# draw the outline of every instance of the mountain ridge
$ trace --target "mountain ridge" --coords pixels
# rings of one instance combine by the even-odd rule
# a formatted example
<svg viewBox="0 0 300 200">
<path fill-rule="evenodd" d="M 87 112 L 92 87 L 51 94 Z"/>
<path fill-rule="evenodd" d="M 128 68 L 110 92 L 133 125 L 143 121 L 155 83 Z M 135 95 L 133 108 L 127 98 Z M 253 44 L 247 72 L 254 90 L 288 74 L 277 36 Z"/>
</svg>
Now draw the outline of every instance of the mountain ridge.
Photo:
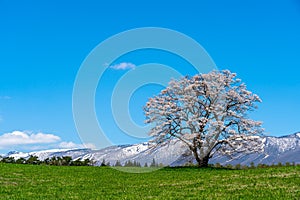
<svg viewBox="0 0 300 200">
<path fill-rule="evenodd" d="M 22 158 L 27 158 L 31 156 L 36 156 L 41 160 L 55 156 L 57 157 L 70 156 L 75 160 L 80 159 L 80 160 L 89 159 L 94 161 L 95 165 L 100 165 L 104 160 L 112 165 L 119 161 L 123 164 L 127 161 L 137 161 L 144 165 L 145 163 L 150 164 L 154 158 L 157 163 L 162 163 L 163 165 L 176 166 L 183 166 L 183 165 L 195 163 L 195 161 L 193 157 L 184 145 L 180 141 L 172 140 L 170 144 L 155 149 L 151 149 L 151 144 L 147 142 L 130 145 L 117 145 L 104 148 L 99 150 L 85 149 L 53 149 L 26 153 L 20 152 L 11 152 L 5 155 L 8 157 L 14 157 L 15 159 Z M 268 165 L 280 163 L 287 163 L 285 162 L 300 164 L 300 132 L 295 132 L 297 133 L 277 137 L 273 136 L 265 136 L 261 137 L 263 144 L 263 151 L 259 153 L 243 154 L 237 154 L 232 158 L 220 154 L 216 154 L 209 160 L 211 164 L 219 163 L 223 165 L 234 165 L 238 164 L 245 165 L 250 165 L 250 163 L 259 164 L 266 164 Z"/>
</svg>

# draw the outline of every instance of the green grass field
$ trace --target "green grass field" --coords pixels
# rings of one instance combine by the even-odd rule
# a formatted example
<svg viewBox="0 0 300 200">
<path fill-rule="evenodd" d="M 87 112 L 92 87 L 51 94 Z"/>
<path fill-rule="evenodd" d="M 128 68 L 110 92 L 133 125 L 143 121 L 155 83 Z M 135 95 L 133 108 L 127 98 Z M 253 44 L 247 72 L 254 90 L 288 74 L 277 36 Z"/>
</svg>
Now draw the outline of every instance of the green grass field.
<svg viewBox="0 0 300 200">
<path fill-rule="evenodd" d="M 8 164 L 0 164 L 0 199 L 265 199 L 293 199 L 300 200 L 300 166 L 260 169 L 237 170 L 215 169 L 179 168 L 165 168 L 149 173 L 142 173 L 138 174 L 126 173 L 107 167 L 74 167 L 26 165 Z"/>
</svg>

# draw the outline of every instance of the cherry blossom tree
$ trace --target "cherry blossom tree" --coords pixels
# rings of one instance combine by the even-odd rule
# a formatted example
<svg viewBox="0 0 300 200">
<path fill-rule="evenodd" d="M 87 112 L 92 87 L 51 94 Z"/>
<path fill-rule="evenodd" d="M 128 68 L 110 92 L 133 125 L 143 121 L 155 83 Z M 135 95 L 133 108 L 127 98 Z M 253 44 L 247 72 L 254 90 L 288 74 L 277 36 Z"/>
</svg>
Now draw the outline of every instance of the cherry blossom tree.
<svg viewBox="0 0 300 200">
<path fill-rule="evenodd" d="M 261 127 L 262 122 L 251 120 L 247 115 L 248 111 L 251 111 L 257 108 L 256 103 L 262 101 L 259 97 L 246 89 L 246 85 L 236 78 L 236 74 L 224 69 L 223 71 L 215 71 L 205 74 L 199 74 L 192 77 L 184 77 L 179 80 L 172 80 L 169 84 L 159 95 L 149 99 L 144 109 L 146 117 L 146 123 L 153 124 L 153 127 L 149 133 L 152 138 L 152 142 L 158 146 L 166 144 L 175 138 L 184 143 L 193 155 L 197 162 L 199 167 L 206 167 L 210 158 L 217 152 L 228 155 L 232 155 L 238 152 L 251 152 L 260 151 L 262 147 L 260 137 L 263 130 Z"/>
</svg>

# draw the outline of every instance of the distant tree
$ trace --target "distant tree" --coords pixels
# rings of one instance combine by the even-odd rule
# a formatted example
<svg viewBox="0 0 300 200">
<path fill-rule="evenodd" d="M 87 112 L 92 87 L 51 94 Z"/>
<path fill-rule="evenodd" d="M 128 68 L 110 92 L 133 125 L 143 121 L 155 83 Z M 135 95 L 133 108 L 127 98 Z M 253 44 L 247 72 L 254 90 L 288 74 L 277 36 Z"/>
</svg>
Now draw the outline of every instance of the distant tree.
<svg viewBox="0 0 300 200">
<path fill-rule="evenodd" d="M 271 167 L 275 167 L 276 166 L 273 162 L 271 165 Z"/>
<path fill-rule="evenodd" d="M 233 165 L 229 164 L 228 163 L 225 167 L 229 169 L 233 169 Z"/>
<path fill-rule="evenodd" d="M 70 156 L 66 156 L 62 157 L 62 165 L 63 165 L 67 166 L 70 165 L 71 161 L 72 161 L 72 157 Z"/>
<path fill-rule="evenodd" d="M 103 159 L 101 165 L 99 166 L 106 166 L 105 159 Z"/>
<path fill-rule="evenodd" d="M 71 164 L 69 165 L 74 166 L 82 166 L 82 162 L 78 159 L 76 160 L 72 160 Z"/>
<path fill-rule="evenodd" d="M 257 168 L 265 168 L 270 167 L 266 164 L 263 164 L 261 163 L 257 165 Z"/>
<path fill-rule="evenodd" d="M 92 163 L 92 160 L 91 160 L 87 158 L 88 159 L 84 159 L 83 164 L 83 166 L 88 166 L 92 165 L 93 161 Z"/>
<path fill-rule="evenodd" d="M 51 159 L 49 160 L 49 164 L 52 165 L 58 165 L 58 161 L 56 157 L 55 156 L 51 157 Z"/>
<path fill-rule="evenodd" d="M 61 166 L 63 162 L 63 159 L 60 157 L 56 157 L 56 161 L 57 159 L 56 164 L 57 166 Z"/>
<path fill-rule="evenodd" d="M 31 164 L 40 164 L 40 161 L 37 156 L 35 156 L 31 155 L 27 160 L 26 163 Z"/>
<path fill-rule="evenodd" d="M 159 167 L 164 167 L 164 164 L 162 163 L 160 163 L 156 166 Z"/>
<path fill-rule="evenodd" d="M 152 163 L 151 161 L 150 167 L 156 167 L 157 165 L 155 159 L 153 157 Z"/>
<path fill-rule="evenodd" d="M 147 161 L 146 163 L 145 161 L 144 167 L 148 167 Z"/>
<path fill-rule="evenodd" d="M 25 164 L 26 163 L 26 159 L 24 158 L 20 158 L 16 160 L 16 163 L 19 164 Z"/>
<path fill-rule="evenodd" d="M 134 166 L 132 161 L 129 160 L 125 162 L 124 166 L 127 167 L 133 167 Z"/>
<path fill-rule="evenodd" d="M 44 164 L 49 165 L 50 161 L 50 158 L 49 157 L 47 158 L 43 161 Z"/>
<path fill-rule="evenodd" d="M 223 166 L 219 163 L 216 163 L 214 166 L 217 168 L 221 168 Z"/>
<path fill-rule="evenodd" d="M 6 163 L 15 163 L 15 161 L 14 157 L 3 157 L 1 161 L 1 162 Z"/>
<path fill-rule="evenodd" d="M 119 160 L 117 160 L 114 166 L 117 167 L 118 167 L 122 166 Z"/>
<path fill-rule="evenodd" d="M 242 168 L 240 168 L 244 170 L 248 169 L 248 166 L 247 165 L 242 165 Z"/>
<path fill-rule="evenodd" d="M 93 163 L 90 159 L 86 159 L 82 160 L 78 159 L 76 160 L 71 160 L 73 161 L 69 164 L 72 166 L 88 166 L 93 164 Z"/>
<path fill-rule="evenodd" d="M 236 164 L 235 167 L 235 169 L 242 169 L 242 168 L 241 164 Z"/>
<path fill-rule="evenodd" d="M 141 167 L 141 166 L 140 162 L 134 160 L 133 165 L 135 167 Z"/>
<path fill-rule="evenodd" d="M 256 103 L 261 101 L 259 97 L 246 89 L 246 85 L 236 78 L 236 74 L 226 70 L 222 71 L 213 71 L 207 74 L 199 74 L 192 77 L 184 77 L 177 81 L 172 79 L 167 88 L 161 91 L 159 95 L 149 99 L 144 109 L 146 117 L 146 123 L 155 124 L 149 133 L 157 147 L 170 142 L 173 137 L 183 142 L 192 153 L 197 162 L 199 167 L 207 167 L 209 159 L 217 152 L 229 155 L 239 152 L 249 153 L 262 150 L 261 141 L 258 136 L 262 134 L 261 122 L 252 120 L 247 117 L 247 112 L 256 108 Z"/>
</svg>

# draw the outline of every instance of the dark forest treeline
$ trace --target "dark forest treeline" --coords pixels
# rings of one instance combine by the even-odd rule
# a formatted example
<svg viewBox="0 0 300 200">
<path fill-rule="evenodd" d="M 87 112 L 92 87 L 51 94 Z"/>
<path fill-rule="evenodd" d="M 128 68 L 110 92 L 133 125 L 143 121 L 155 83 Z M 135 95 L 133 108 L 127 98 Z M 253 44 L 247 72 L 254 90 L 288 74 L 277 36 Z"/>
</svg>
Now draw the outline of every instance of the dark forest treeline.
<svg viewBox="0 0 300 200">
<path fill-rule="evenodd" d="M 31 155 L 28 159 L 22 158 L 16 159 L 12 157 L 0 157 L 0 162 L 5 163 L 27 164 L 41 165 L 45 165 L 66 166 L 91 166 L 96 164 L 97 163 L 90 159 L 80 160 L 78 159 L 74 160 L 69 156 L 58 157 L 54 156 L 50 158 L 46 158 L 45 160 L 39 160 L 37 156 L 35 156 Z M 132 161 L 128 160 L 123 164 L 118 160 L 112 165 L 104 160 L 101 162 L 100 166 L 105 166 L 126 167 L 163 167 L 163 166 L 160 162 L 160 164 L 156 163 L 155 159 L 153 158 L 152 162 L 148 165 L 146 162 L 143 166 L 137 161 Z"/>
<path fill-rule="evenodd" d="M 100 165 L 101 166 L 105 166 L 122 167 L 163 167 L 165 166 L 161 163 L 158 164 L 155 160 L 154 158 L 153 158 L 151 163 L 149 164 L 146 162 L 143 166 L 140 162 L 133 160 L 135 161 L 128 160 L 123 163 L 125 164 L 122 164 L 118 159 L 112 166 L 110 162 L 105 162 L 105 160 L 102 161 Z"/>
<path fill-rule="evenodd" d="M 12 157 L 6 157 L 0 158 L 0 162 L 5 163 L 27 164 L 44 165 L 66 166 L 88 166 L 93 165 L 93 163 L 90 159 L 80 160 L 73 160 L 72 157 L 68 156 L 58 157 L 55 156 L 51 158 L 48 158 L 44 160 L 39 160 L 37 156 L 35 156 L 31 155 L 30 157 L 26 159 L 24 158 L 15 159 Z"/>
<path fill-rule="evenodd" d="M 103 166 L 126 167 L 163 167 L 163 164 L 159 163 L 161 164 L 156 163 L 155 159 L 153 158 L 152 162 L 150 164 L 146 163 L 142 166 L 139 161 L 132 161 L 128 160 L 123 164 L 118 160 L 113 164 L 104 160 L 99 164 L 98 164 L 94 161 L 89 159 L 81 160 L 78 159 L 74 160 L 69 156 L 58 157 L 54 156 L 50 158 L 46 158 L 45 160 L 39 160 L 37 156 L 35 156 L 31 155 L 28 159 L 22 158 L 16 159 L 12 157 L 0 157 L 0 163 L 6 163 L 25 164 L 44 165 L 65 166 L 91 166 L 96 164 L 96 165 Z"/>
<path fill-rule="evenodd" d="M 7 163 L 24 164 L 43 165 L 66 166 L 92 166 L 96 164 L 96 162 L 92 160 L 88 159 L 80 160 L 79 159 L 73 160 L 71 156 L 56 157 L 48 158 L 44 160 L 39 160 L 37 156 L 31 155 L 28 159 L 23 158 L 15 159 L 12 157 L 0 157 L 0 163 Z M 261 164 L 255 165 L 253 162 L 248 165 L 243 165 L 239 164 L 233 165 L 227 164 L 229 165 L 222 165 L 219 163 L 213 164 L 209 164 L 208 168 L 209 167 L 213 168 L 236 169 L 244 169 L 267 168 L 273 167 L 292 166 L 300 165 L 300 164 L 285 162 L 287 163 L 278 163 L 270 165 L 265 164 Z M 125 167 L 164 167 L 164 165 L 160 163 L 159 165 L 154 158 L 150 164 L 146 163 L 143 165 L 137 161 L 132 161 L 128 160 L 123 164 L 118 160 L 113 164 L 104 160 L 97 166 L 102 166 Z M 192 164 L 188 164 L 182 167 L 192 167 L 197 166 Z"/>
</svg>

